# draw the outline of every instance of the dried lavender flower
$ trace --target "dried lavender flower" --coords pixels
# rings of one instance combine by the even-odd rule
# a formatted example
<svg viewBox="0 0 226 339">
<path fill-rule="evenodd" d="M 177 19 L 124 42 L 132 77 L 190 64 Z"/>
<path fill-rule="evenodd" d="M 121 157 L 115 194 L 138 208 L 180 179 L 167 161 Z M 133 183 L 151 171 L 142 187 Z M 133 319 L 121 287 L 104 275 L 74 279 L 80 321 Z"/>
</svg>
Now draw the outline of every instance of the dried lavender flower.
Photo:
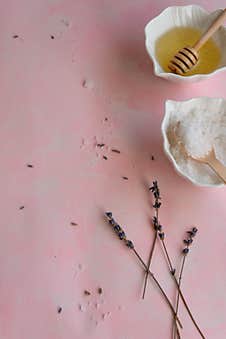
<svg viewBox="0 0 226 339">
<path fill-rule="evenodd" d="M 159 202 L 155 202 L 155 204 L 153 206 L 154 208 L 159 209 L 161 207 L 161 203 Z"/>
<path fill-rule="evenodd" d="M 130 249 L 134 249 L 134 245 L 132 241 L 130 240 L 126 240 L 126 242 L 125 242 L 127 247 L 132 248 Z"/>
<path fill-rule="evenodd" d="M 173 314 L 173 315 L 180 326 L 182 329 L 182 327 L 181 323 L 179 319 L 176 315 L 173 307 L 169 299 L 158 281 L 155 277 L 153 273 L 148 269 L 143 260 L 136 250 L 132 241 L 128 240 L 127 239 L 125 233 L 120 226 L 121 231 L 115 233 L 119 234 L 118 235 L 122 233 L 123 235 L 123 239 L 125 243 L 125 244 L 128 248 L 132 249 L 134 253 L 139 260 L 143 266 L 145 270 L 145 272 L 148 271 L 148 276 L 149 274 L 153 281 L 154 280 L 164 297 L 170 308 Z M 111 224 L 117 224 L 113 217 L 111 212 L 108 212 L 104 214 L 107 217 L 108 221 L 111 221 L 110 225 Z"/>
<path fill-rule="evenodd" d="M 118 236 L 120 240 L 124 240 L 125 241 L 125 245 L 129 248 L 133 249 L 134 247 L 134 246 L 132 242 L 133 241 L 127 240 L 126 235 L 124 231 L 121 227 L 114 219 L 111 212 L 106 212 L 105 214 L 107 218 L 109 223 L 112 227 L 117 236 Z"/>
<path fill-rule="evenodd" d="M 156 200 L 157 199 L 161 199 L 160 196 L 160 192 L 159 190 L 157 181 L 153 181 L 153 187 L 152 185 L 149 189 L 153 194 Z"/>
<path fill-rule="evenodd" d="M 184 239 L 183 242 L 187 245 L 189 246 L 189 244 L 190 246 L 193 241 L 193 239 L 191 238 L 187 239 Z"/>
<path fill-rule="evenodd" d="M 164 240 L 165 234 L 166 233 L 162 232 L 158 234 L 160 239 L 163 240 Z"/>
<path fill-rule="evenodd" d="M 180 297 L 179 289 L 180 289 L 183 272 L 184 270 L 185 262 L 187 255 L 189 252 L 189 246 L 193 243 L 193 239 L 195 236 L 198 230 L 196 227 L 193 227 L 191 231 L 187 231 L 188 237 L 188 238 L 183 240 L 183 244 L 184 242 L 186 245 L 186 246 L 182 251 L 183 257 L 179 275 L 178 288 L 177 298 L 176 302 L 176 306 L 175 310 L 177 316 L 178 313 Z M 176 339 L 176 323 L 174 319 L 173 336 L 173 338 Z M 199 328 L 197 326 L 198 331 L 202 334 Z"/>
<path fill-rule="evenodd" d="M 163 289 L 154 275 L 148 268 L 147 266 L 139 254 L 136 250 L 132 241 L 125 238 L 124 241 L 125 245 L 132 250 L 144 268 L 146 273 L 147 270 L 149 275 L 152 278 L 160 290 L 163 295 L 173 314 L 175 321 L 177 321 L 180 326 L 181 326 L 180 320 L 179 319 L 173 308 L 171 303 Z M 171 271 L 170 271 L 173 277 L 178 289 L 178 293 L 179 293 L 186 309 L 195 326 L 199 333 L 200 333 L 201 337 L 205 339 L 193 316 L 181 290 L 175 276 L 175 269 L 172 268 Z M 108 219 L 109 222 L 111 219 L 113 224 L 117 224 L 113 218 L 111 212 L 104 213 Z"/>
<path fill-rule="evenodd" d="M 162 225 L 159 224 L 158 227 L 158 231 L 160 231 L 161 233 L 162 229 Z"/>
<path fill-rule="evenodd" d="M 174 277 L 176 270 L 176 269 L 172 269 L 170 272 Z"/>
<path fill-rule="evenodd" d="M 190 250 L 186 247 L 187 248 L 184 248 L 182 252 L 183 254 L 187 254 L 189 251 Z"/>
<path fill-rule="evenodd" d="M 108 218 L 112 218 L 112 212 L 106 212 L 105 214 L 107 217 Z"/>
</svg>

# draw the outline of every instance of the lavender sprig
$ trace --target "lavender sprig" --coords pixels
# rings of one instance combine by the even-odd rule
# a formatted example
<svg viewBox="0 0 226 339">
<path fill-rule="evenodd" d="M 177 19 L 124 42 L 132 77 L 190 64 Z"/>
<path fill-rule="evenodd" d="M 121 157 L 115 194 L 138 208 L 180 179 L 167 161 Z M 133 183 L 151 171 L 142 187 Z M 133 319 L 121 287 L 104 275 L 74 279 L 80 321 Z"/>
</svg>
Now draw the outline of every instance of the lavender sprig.
<svg viewBox="0 0 226 339">
<path fill-rule="evenodd" d="M 155 236 L 158 232 L 159 238 L 160 242 L 161 240 L 163 250 L 168 264 L 169 270 L 172 276 L 177 288 L 178 293 L 180 294 L 181 300 L 182 300 L 187 311 L 194 325 L 202 338 L 205 338 L 202 332 L 193 316 L 191 311 L 186 301 L 182 292 L 181 291 L 180 286 L 175 275 L 176 270 L 173 267 L 172 262 L 168 253 L 165 241 L 165 232 L 164 234 L 162 225 L 159 225 L 158 214 L 158 209 L 156 213 L 157 217 L 153 217 L 153 224 L 156 232 Z M 160 195 L 159 190 L 157 183 L 157 181 L 153 181 L 153 186 L 149 189 L 151 190 L 153 194 L 155 199 Z M 187 232 L 189 235 L 191 239 L 196 235 L 197 229 L 193 227 L 193 230 Z M 189 240 L 190 244 L 193 241 Z M 185 252 L 187 252 L 187 249 L 184 249 Z"/>
<path fill-rule="evenodd" d="M 202 338 L 205 339 L 205 337 L 202 332 L 194 318 L 185 298 L 181 290 L 178 282 L 174 274 L 172 274 L 170 267 L 169 267 L 171 275 L 172 276 L 175 283 L 181 299 L 193 323 Z M 174 317 L 175 317 L 175 312 L 173 307 L 172 304 L 161 286 L 158 281 L 153 274 L 150 270 L 148 271 L 150 276 L 154 281 L 160 290 L 169 306 L 171 310 Z M 146 272 L 147 268 L 147 267 L 143 260 L 135 249 L 133 242 L 125 238 L 120 240 L 124 240 L 124 241 L 127 246 L 127 247 L 131 248 L 143 266 Z M 111 222 L 112 216 L 112 212 L 108 212 L 104 215 L 106 215 L 110 224 L 113 225 L 117 224 L 118 225 L 113 219 Z M 178 316 L 176 317 L 177 321 L 181 328 L 182 328 L 182 326 L 179 320 Z M 114 230 L 119 237 L 118 233 L 117 228 Z M 122 230 L 121 226 L 119 230 Z"/>
<path fill-rule="evenodd" d="M 159 225 L 158 216 L 158 211 L 161 206 L 161 202 L 160 201 L 161 199 L 160 194 L 160 190 L 159 190 L 157 181 L 153 181 L 153 185 L 150 189 L 154 196 L 154 202 L 153 207 L 155 210 L 155 215 L 153 218 L 153 224 L 155 232 L 155 234 L 151 247 L 147 265 L 147 269 L 145 274 L 145 278 L 143 292 L 142 298 L 144 299 L 147 285 L 148 272 L 150 268 L 152 259 L 153 258 L 154 250 L 155 249 L 158 232 L 159 231 L 161 231 L 161 226 Z"/>
<path fill-rule="evenodd" d="M 178 286 L 179 287 L 177 295 L 176 304 L 176 315 L 178 314 L 179 306 L 180 295 L 179 291 L 181 284 L 182 277 L 184 269 L 186 259 L 189 252 L 189 248 L 193 242 L 193 239 L 196 235 L 198 231 L 199 230 L 195 227 L 193 227 L 192 230 L 187 232 L 188 235 L 186 239 L 183 240 L 183 242 L 186 246 L 183 248 L 182 253 L 183 256 L 182 261 L 181 267 L 179 275 Z M 174 320 L 173 334 L 173 338 L 175 339 L 176 337 L 176 317 Z"/>
<path fill-rule="evenodd" d="M 106 212 L 105 214 L 107 218 L 109 223 L 116 234 L 119 238 L 119 239 L 123 241 L 128 248 L 132 249 L 132 250 L 143 266 L 146 272 L 148 269 L 148 274 L 156 284 L 160 290 L 166 301 L 171 310 L 171 311 L 179 326 L 182 328 L 182 325 L 177 315 L 176 314 L 171 302 L 167 296 L 164 290 L 158 281 L 155 277 L 153 273 L 149 270 L 145 264 L 145 263 L 139 254 L 136 250 L 134 245 L 132 241 L 127 239 L 126 235 L 124 231 L 121 227 L 114 219 L 111 212 Z"/>
</svg>

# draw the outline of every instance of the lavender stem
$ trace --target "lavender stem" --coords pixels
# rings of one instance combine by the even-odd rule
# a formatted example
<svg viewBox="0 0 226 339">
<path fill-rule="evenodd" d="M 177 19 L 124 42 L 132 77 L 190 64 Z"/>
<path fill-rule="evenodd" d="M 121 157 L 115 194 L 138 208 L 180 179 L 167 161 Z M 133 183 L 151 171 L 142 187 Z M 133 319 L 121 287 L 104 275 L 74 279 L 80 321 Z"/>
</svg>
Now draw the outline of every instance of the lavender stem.
<svg viewBox="0 0 226 339">
<path fill-rule="evenodd" d="M 179 319 L 176 315 L 173 307 L 169 299 L 161 286 L 158 281 L 155 277 L 153 273 L 149 270 L 148 269 L 143 260 L 135 249 L 134 247 L 133 249 L 132 249 L 135 254 L 139 260 L 142 264 L 146 271 L 148 270 L 148 273 L 150 276 L 154 281 L 160 290 L 169 306 L 173 314 L 173 315 L 176 319 L 180 327 L 183 328 L 181 323 Z"/>
</svg>

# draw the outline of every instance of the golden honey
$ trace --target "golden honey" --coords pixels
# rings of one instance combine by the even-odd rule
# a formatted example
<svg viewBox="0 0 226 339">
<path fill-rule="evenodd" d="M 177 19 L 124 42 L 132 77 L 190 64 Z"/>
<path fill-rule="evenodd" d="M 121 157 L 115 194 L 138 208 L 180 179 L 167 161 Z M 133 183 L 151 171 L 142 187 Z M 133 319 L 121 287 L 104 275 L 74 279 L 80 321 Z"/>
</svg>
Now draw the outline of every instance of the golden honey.
<svg viewBox="0 0 226 339">
<path fill-rule="evenodd" d="M 160 37 L 156 42 L 156 54 L 155 56 L 163 70 L 166 72 L 171 72 L 168 68 L 169 63 L 177 52 L 184 47 L 188 45 L 192 47 L 202 35 L 201 31 L 192 27 L 177 27 L 168 31 Z M 210 73 L 216 69 L 219 65 L 221 61 L 221 54 L 220 50 L 212 38 L 211 37 L 199 51 L 199 60 L 192 70 L 188 71 L 185 75 L 186 76 L 197 74 L 206 74 Z"/>
</svg>

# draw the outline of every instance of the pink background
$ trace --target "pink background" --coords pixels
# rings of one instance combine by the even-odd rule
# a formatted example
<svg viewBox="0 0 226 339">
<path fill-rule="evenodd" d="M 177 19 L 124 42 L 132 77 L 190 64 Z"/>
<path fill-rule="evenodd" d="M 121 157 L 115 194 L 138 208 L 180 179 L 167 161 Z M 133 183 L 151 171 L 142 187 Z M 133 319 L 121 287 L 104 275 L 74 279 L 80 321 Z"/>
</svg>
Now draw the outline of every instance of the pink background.
<svg viewBox="0 0 226 339">
<path fill-rule="evenodd" d="M 178 176 L 163 153 L 160 127 L 166 99 L 186 99 L 197 96 L 225 97 L 225 73 L 205 82 L 184 86 L 169 83 L 154 76 L 151 63 L 144 49 L 144 26 L 152 18 L 160 13 L 166 6 L 193 3 L 188 1 L 112 0 L 8 0 L 0 2 L 1 43 L 0 48 L 0 91 L 1 95 L 0 152 L 1 221 L 0 250 L 0 339 L 164 339 L 170 338 L 172 317 L 157 288 L 149 282 L 145 301 L 141 300 L 143 272 L 135 257 L 119 242 L 103 219 L 103 211 L 111 210 L 117 220 L 121 223 L 143 257 L 147 259 L 153 234 L 150 224 L 152 213 L 151 198 L 147 188 L 155 178 L 159 180 L 163 203 L 160 215 L 167 234 L 168 247 L 175 264 L 179 265 L 182 242 L 186 229 L 196 224 L 199 232 L 188 258 L 184 276 L 183 289 L 196 318 L 207 338 L 226 339 L 226 271 L 225 267 L 226 247 L 226 231 L 225 188 L 198 188 Z M 171 299 L 175 300 L 174 285 L 168 273 L 164 258 L 158 245 L 153 262 L 153 270 L 164 286 Z M 200 338 L 181 304 L 180 315 L 184 325 L 183 339 Z M 225 1 L 203 1 L 198 3 L 210 11 L 225 6 Z M 122 154 L 111 153 L 111 148 L 118 148 Z M 102 287 L 104 293 L 98 296 L 97 287 Z M 96 147 L 96 143 L 106 143 L 102 149 Z M 91 291 L 91 296 L 84 296 L 84 289 Z M 121 176 L 127 176 L 130 180 L 124 181 Z M 72 220 L 79 226 L 70 226 Z M 35 168 L 28 168 L 26 164 L 32 164 Z M 58 307 L 62 307 L 62 313 L 57 312 Z"/>
</svg>

